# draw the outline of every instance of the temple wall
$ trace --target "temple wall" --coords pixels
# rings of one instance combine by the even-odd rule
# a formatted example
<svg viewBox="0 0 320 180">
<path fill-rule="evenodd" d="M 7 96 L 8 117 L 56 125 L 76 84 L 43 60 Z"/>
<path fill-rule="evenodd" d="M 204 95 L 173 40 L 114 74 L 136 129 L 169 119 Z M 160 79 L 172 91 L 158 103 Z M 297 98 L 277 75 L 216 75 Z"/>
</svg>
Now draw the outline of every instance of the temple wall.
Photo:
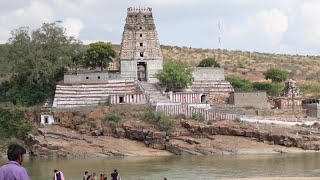
<svg viewBox="0 0 320 180">
<path fill-rule="evenodd" d="M 155 76 L 160 69 L 161 71 L 163 67 L 163 60 L 148 60 L 147 63 L 147 74 L 148 82 L 154 83 L 159 81 L 158 80 Z"/>
<path fill-rule="evenodd" d="M 109 99 L 109 103 L 112 105 L 113 104 L 146 104 L 146 99 L 144 94 L 133 94 L 131 95 L 110 95 Z"/>
<path fill-rule="evenodd" d="M 89 73 L 83 74 L 71 75 L 65 74 L 64 77 L 64 83 L 103 83 L 108 82 L 109 78 L 109 76 L 108 72 L 104 72 L 100 73 Z"/>
<path fill-rule="evenodd" d="M 224 69 L 222 68 L 204 67 L 197 67 L 193 70 L 192 74 L 194 78 L 194 81 L 224 81 L 225 79 L 224 73 Z"/>
<path fill-rule="evenodd" d="M 307 115 L 313 117 L 320 118 L 320 104 L 307 104 L 305 105 L 307 109 Z"/>
<path fill-rule="evenodd" d="M 231 92 L 229 99 L 229 103 L 235 105 L 233 106 L 242 107 L 252 107 L 262 109 L 269 109 L 270 107 L 267 101 L 267 97 L 266 92 L 233 92 L 232 94 Z"/>
</svg>

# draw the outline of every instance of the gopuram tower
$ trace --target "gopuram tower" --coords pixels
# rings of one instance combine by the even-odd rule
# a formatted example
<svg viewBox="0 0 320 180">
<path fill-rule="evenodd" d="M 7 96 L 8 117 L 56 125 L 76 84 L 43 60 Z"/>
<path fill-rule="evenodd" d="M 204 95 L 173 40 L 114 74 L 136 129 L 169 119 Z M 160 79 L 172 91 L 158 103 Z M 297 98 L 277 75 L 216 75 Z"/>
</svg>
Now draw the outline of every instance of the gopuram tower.
<svg viewBox="0 0 320 180">
<path fill-rule="evenodd" d="M 126 21 L 122 38 L 120 56 L 121 76 L 126 79 L 130 79 L 134 78 L 140 81 L 154 82 L 158 81 L 155 75 L 157 71 L 162 69 L 163 65 L 163 57 L 155 26 L 151 8 L 133 8 L 131 7 L 127 9 L 127 14 Z"/>
</svg>

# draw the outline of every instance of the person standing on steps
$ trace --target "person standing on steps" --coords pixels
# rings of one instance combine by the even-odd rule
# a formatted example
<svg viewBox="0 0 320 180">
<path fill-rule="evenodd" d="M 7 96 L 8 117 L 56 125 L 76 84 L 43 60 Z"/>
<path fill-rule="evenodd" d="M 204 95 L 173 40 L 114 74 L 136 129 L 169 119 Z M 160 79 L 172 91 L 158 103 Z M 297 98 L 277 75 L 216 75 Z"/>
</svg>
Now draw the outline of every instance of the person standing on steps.
<svg viewBox="0 0 320 180">
<path fill-rule="evenodd" d="M 8 148 L 7 152 L 7 156 L 9 161 L 4 165 L 0 168 L 0 180 L 30 180 L 30 177 L 27 170 L 23 167 L 21 165 L 23 161 L 24 157 L 24 156 L 26 153 L 26 149 L 23 147 L 17 144 L 11 144 Z"/>
</svg>

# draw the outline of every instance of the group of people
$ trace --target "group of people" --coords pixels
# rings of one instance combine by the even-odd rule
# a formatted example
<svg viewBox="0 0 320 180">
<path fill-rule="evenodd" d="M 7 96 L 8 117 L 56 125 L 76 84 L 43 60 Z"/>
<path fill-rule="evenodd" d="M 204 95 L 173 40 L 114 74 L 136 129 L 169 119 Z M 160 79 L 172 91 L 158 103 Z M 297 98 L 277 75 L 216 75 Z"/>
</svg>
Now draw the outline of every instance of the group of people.
<svg viewBox="0 0 320 180">
<path fill-rule="evenodd" d="M 100 178 L 98 179 L 96 173 L 89 174 L 88 171 L 86 171 L 83 177 L 83 180 L 107 180 L 108 179 L 106 175 L 104 174 L 100 174 Z M 115 168 L 113 173 L 111 173 L 111 180 L 121 180 L 121 179 L 120 175 L 116 169 Z"/>
<path fill-rule="evenodd" d="M 31 179 L 27 170 L 23 167 L 21 165 L 24 159 L 24 155 L 26 154 L 26 149 L 23 147 L 17 144 L 11 144 L 8 148 L 7 152 L 8 162 L 0 168 L 0 180 L 31 180 Z M 94 173 L 90 174 L 86 171 L 83 177 L 83 180 L 105 180 L 109 179 L 104 175 L 106 174 L 100 174 L 100 178 L 99 179 L 96 177 L 96 173 Z M 56 169 L 54 171 L 54 175 L 53 180 L 65 180 L 64 174 L 60 171 Z M 111 180 L 121 180 L 121 179 L 120 175 L 116 169 L 114 169 L 114 170 L 111 174 Z M 167 180 L 167 178 L 164 178 L 164 180 Z"/>
</svg>

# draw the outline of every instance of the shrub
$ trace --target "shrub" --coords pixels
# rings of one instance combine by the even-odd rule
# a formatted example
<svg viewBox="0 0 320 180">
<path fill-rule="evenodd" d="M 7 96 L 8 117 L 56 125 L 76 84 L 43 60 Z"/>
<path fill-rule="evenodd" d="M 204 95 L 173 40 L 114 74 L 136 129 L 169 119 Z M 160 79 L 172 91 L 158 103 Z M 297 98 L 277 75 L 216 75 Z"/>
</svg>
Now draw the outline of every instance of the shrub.
<svg viewBox="0 0 320 180">
<path fill-rule="evenodd" d="M 226 77 L 226 80 L 230 82 L 233 87 L 234 87 L 235 91 L 251 91 L 253 89 L 253 85 L 252 84 L 249 80 L 240 78 L 239 77 L 229 76 L 230 77 Z"/>
<path fill-rule="evenodd" d="M 95 122 L 88 121 L 87 124 L 91 129 L 93 129 L 97 128 L 97 126 Z"/>
<path fill-rule="evenodd" d="M 205 120 L 204 116 L 200 113 L 196 113 L 192 114 L 192 119 L 198 121 L 204 121 Z"/>
<path fill-rule="evenodd" d="M 159 127 L 160 125 L 161 130 L 163 130 L 167 132 L 173 132 L 176 128 L 177 124 L 176 121 L 167 116 L 162 116 L 162 118 L 159 122 Z"/>
<path fill-rule="evenodd" d="M 3 137 L 15 137 L 21 139 L 25 136 L 27 132 L 28 132 L 32 129 L 32 125 L 24 120 L 25 118 L 25 113 L 26 113 L 25 109 L 12 106 L 0 105 L 0 136 Z"/>
<path fill-rule="evenodd" d="M 152 120 L 156 117 L 155 116 L 154 110 L 153 112 L 151 109 L 148 109 L 148 110 L 144 112 L 143 120 L 144 120 L 148 122 L 154 121 Z"/>
<path fill-rule="evenodd" d="M 198 67 L 220 67 L 220 65 L 216 60 L 215 58 L 208 58 L 204 59 L 199 63 Z"/>
<path fill-rule="evenodd" d="M 305 94 L 309 93 L 320 92 L 320 83 L 303 83 L 300 87 L 301 91 Z"/>
<path fill-rule="evenodd" d="M 148 122 L 159 126 L 161 130 L 168 132 L 170 132 L 174 131 L 177 125 L 176 121 L 175 120 L 171 118 L 163 112 L 156 112 L 151 109 L 148 109 L 145 113 L 143 119 L 144 120 Z"/>
<path fill-rule="evenodd" d="M 277 83 L 261 82 L 254 82 L 253 84 L 253 88 L 260 91 L 266 91 L 268 95 L 272 96 L 276 96 L 280 94 L 284 87 L 284 84 L 282 83 Z"/>
<path fill-rule="evenodd" d="M 117 123 L 122 120 L 122 117 L 118 115 L 114 114 L 109 114 L 105 116 L 104 120 L 108 121 L 112 121 Z"/>
<path fill-rule="evenodd" d="M 278 82 L 279 83 L 287 80 L 288 76 L 287 72 L 284 71 L 280 69 L 276 68 L 271 68 L 269 69 L 264 73 L 265 77 L 266 80 L 271 79 L 273 83 L 274 82 Z"/>
</svg>

